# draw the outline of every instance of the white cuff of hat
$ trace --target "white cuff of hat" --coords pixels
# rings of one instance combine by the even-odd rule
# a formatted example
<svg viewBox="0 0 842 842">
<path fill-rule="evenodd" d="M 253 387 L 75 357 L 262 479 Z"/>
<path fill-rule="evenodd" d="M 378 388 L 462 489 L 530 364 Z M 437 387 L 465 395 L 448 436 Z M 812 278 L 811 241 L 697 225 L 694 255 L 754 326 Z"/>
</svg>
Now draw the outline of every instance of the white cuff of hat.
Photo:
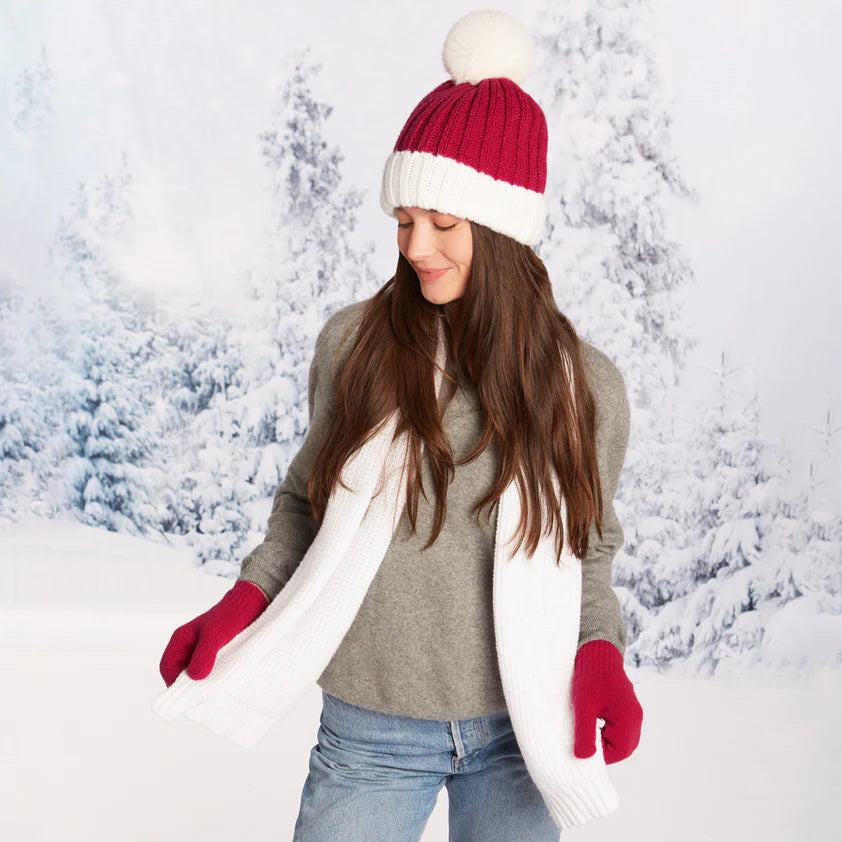
<svg viewBox="0 0 842 842">
<path fill-rule="evenodd" d="M 384 168 L 380 199 L 381 207 L 388 215 L 393 216 L 395 207 L 415 207 L 426 208 L 468 219 L 508 236 L 521 243 L 532 246 L 540 239 L 546 215 L 546 199 L 544 194 L 496 179 L 469 166 L 449 158 L 425 152 L 409 151 L 398 151 L 390 154 Z"/>
</svg>

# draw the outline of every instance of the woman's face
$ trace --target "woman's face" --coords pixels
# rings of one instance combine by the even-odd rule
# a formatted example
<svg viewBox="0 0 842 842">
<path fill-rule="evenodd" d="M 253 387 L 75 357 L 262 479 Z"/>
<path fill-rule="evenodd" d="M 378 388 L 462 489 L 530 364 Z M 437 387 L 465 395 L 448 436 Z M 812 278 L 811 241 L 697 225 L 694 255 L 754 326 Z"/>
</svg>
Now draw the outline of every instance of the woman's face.
<svg viewBox="0 0 842 842">
<path fill-rule="evenodd" d="M 470 220 L 439 212 L 416 207 L 399 207 L 394 211 L 398 221 L 398 245 L 401 252 L 414 269 L 419 279 L 421 292 L 428 301 L 435 304 L 445 304 L 461 297 L 464 293 L 470 278 L 473 250 Z"/>
</svg>

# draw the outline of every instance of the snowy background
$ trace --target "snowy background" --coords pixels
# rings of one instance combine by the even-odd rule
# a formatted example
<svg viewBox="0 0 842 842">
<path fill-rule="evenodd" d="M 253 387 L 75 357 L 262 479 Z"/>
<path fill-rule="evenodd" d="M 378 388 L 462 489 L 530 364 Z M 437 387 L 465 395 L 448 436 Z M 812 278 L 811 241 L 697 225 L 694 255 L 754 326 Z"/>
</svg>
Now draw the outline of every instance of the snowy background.
<svg viewBox="0 0 842 842">
<path fill-rule="evenodd" d="M 357 2 L 350 20 L 337 4 L 150 2 L 136 9 L 117 3 L 0 1 L 0 654 L 6 735 L 0 743 L 0 825 L 13 840 L 143 838 L 290 838 L 318 719 L 317 690 L 255 752 L 246 752 L 186 722 L 164 724 L 147 707 L 162 686 L 156 664 L 173 629 L 218 600 L 265 529 L 272 496 L 307 428 L 306 380 L 316 335 L 330 312 L 372 293 L 392 275 L 397 257 L 394 227 L 377 205 L 381 168 L 410 109 L 444 76 L 439 53 L 449 25 L 475 5 Z M 615 562 L 615 580 L 630 638 L 625 660 L 647 715 L 640 748 L 611 771 L 624 805 L 616 816 L 566 834 L 571 838 L 744 839 L 834 838 L 840 825 L 842 732 L 831 713 L 842 700 L 842 490 L 839 483 L 842 334 L 830 325 L 839 294 L 831 249 L 842 221 L 835 142 L 841 123 L 834 43 L 842 10 L 819 0 L 790 4 L 616 0 L 497 3 L 522 19 L 536 37 L 536 71 L 524 87 L 544 107 L 550 129 L 548 233 L 536 249 L 549 267 L 560 308 L 622 369 L 632 405 L 632 434 L 616 505 L 627 539 Z M 446 839 L 446 796 L 442 796 L 423 838 Z"/>
</svg>

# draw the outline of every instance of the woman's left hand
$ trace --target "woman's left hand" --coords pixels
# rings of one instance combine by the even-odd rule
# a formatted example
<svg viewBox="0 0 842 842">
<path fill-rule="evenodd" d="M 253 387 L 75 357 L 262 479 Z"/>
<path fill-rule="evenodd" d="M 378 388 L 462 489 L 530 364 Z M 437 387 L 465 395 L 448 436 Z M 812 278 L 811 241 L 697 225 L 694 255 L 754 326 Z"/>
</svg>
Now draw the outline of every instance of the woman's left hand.
<svg viewBox="0 0 842 842">
<path fill-rule="evenodd" d="M 642 708 L 635 694 L 632 684 L 624 670 L 623 655 L 615 645 L 605 640 L 592 640 L 580 647 L 575 658 L 572 686 L 572 699 L 574 711 L 574 755 L 582 760 L 595 754 L 597 717 L 606 720 L 601 732 L 606 765 L 629 757 L 639 744 L 643 714 Z"/>
</svg>

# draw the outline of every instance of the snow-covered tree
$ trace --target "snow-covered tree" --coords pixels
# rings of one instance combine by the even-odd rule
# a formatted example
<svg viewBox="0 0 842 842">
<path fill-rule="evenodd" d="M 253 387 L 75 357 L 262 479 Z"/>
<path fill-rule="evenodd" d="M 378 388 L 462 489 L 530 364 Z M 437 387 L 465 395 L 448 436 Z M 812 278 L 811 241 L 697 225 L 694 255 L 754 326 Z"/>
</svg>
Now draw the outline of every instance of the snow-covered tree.
<svg viewBox="0 0 842 842">
<path fill-rule="evenodd" d="M 683 312 L 683 289 L 695 280 L 691 267 L 666 232 L 667 201 L 674 198 L 696 201 L 697 195 L 685 184 L 669 145 L 670 118 L 662 98 L 660 81 L 647 29 L 648 0 L 554 0 L 541 8 L 535 34 L 537 95 L 548 121 L 548 218 L 544 237 L 535 248 L 550 270 L 562 309 L 622 367 L 629 380 L 631 402 L 638 408 L 661 407 L 666 389 L 676 384 L 688 352 L 697 342 Z"/>
<path fill-rule="evenodd" d="M 689 563 L 695 530 L 688 533 L 681 509 L 688 482 L 687 448 L 675 434 L 673 390 L 688 352 L 697 342 L 683 312 L 683 290 L 695 279 L 690 265 L 665 230 L 669 200 L 697 200 L 696 194 L 685 183 L 670 147 L 670 124 L 647 28 L 648 3 L 642 0 L 553 0 L 542 7 L 533 33 L 536 46 L 536 96 L 548 120 L 548 214 L 545 235 L 535 249 L 548 267 L 560 308 L 572 320 L 580 335 L 608 354 L 624 375 L 632 412 L 630 442 L 615 505 L 626 534 L 626 544 L 615 560 L 615 579 L 630 642 L 649 624 L 653 608 L 672 597 L 672 593 L 648 593 L 645 568 L 655 563 L 675 568 L 669 579 L 676 581 Z"/>
<path fill-rule="evenodd" d="M 258 470 L 260 493 L 272 493 L 307 428 L 307 378 L 316 336 L 327 318 L 342 306 L 373 293 L 379 285 L 370 264 L 374 243 L 359 244 L 354 235 L 363 191 L 344 183 L 341 150 L 326 141 L 326 123 L 334 107 L 315 99 L 311 86 L 322 65 L 310 63 L 310 46 L 292 52 L 287 59 L 287 79 L 278 87 L 269 127 L 260 134 L 261 153 L 268 172 L 274 217 L 266 232 L 266 258 L 250 277 L 249 335 L 253 338 L 249 403 L 254 444 L 265 449 Z M 252 328 L 257 324 L 262 328 L 258 336 Z M 266 452 L 273 443 L 280 445 Z"/>
<path fill-rule="evenodd" d="M 644 521 L 636 531 L 633 549 L 637 564 L 623 567 L 619 577 L 645 605 L 651 620 L 628 648 L 627 655 L 634 663 L 670 667 L 705 676 L 761 666 L 801 666 L 792 662 L 792 634 L 781 643 L 779 612 L 791 601 L 811 596 L 814 615 L 818 603 L 842 611 L 839 593 L 842 548 L 832 524 L 840 522 L 838 515 L 821 523 L 809 514 L 806 494 L 794 494 L 783 472 L 771 473 L 764 466 L 763 441 L 759 431 L 759 405 L 756 393 L 747 401 L 742 396 L 747 391 L 723 357 L 716 373 L 715 400 L 702 407 L 686 444 L 692 456 L 692 469 L 684 484 L 683 502 L 676 515 L 683 525 L 682 537 L 697 532 L 691 544 L 678 553 L 646 534 L 649 525 Z M 842 642 L 836 650 L 842 657 Z"/>
<path fill-rule="evenodd" d="M 252 294 L 269 308 L 271 330 L 283 326 L 284 316 L 290 312 L 319 320 L 358 297 L 370 294 L 375 279 L 368 260 L 375 247 L 370 242 L 361 246 L 353 241 L 352 235 L 357 223 L 357 211 L 365 194 L 357 188 L 344 186 L 341 165 L 344 158 L 338 146 L 329 146 L 325 136 L 325 125 L 334 107 L 314 99 L 312 84 L 322 65 L 308 63 L 311 47 L 291 52 L 286 62 L 287 76 L 276 92 L 270 125 L 259 136 L 263 160 L 269 172 L 269 189 L 273 202 L 274 218 L 267 232 L 267 264 L 252 288 Z"/>
<path fill-rule="evenodd" d="M 72 444 L 64 429 L 61 408 L 67 384 L 66 352 L 74 335 L 62 303 L 47 295 L 27 296 L 23 287 L 9 280 L 0 294 L 0 523 L 16 522 L 22 513 L 49 518 L 72 505 L 60 466 L 72 451 Z"/>
<path fill-rule="evenodd" d="M 36 337 L 36 324 L 32 316 L 32 310 L 10 284 L 0 302 L 0 522 L 7 523 L 15 520 L 22 501 L 37 500 L 40 483 L 38 464 L 39 455 L 45 451 L 52 427 L 58 420 L 51 404 L 45 397 L 48 391 L 46 382 L 43 378 L 45 366 L 33 365 L 44 358 L 27 350 L 28 341 Z"/>
<path fill-rule="evenodd" d="M 197 301 L 166 323 L 158 326 L 159 336 L 168 349 L 157 374 L 160 389 L 150 422 L 161 442 L 157 456 L 159 464 L 168 467 L 169 482 L 163 498 L 168 511 L 167 531 L 185 536 L 200 562 L 214 561 L 228 563 L 236 554 L 250 528 L 249 503 L 255 496 L 254 486 L 248 481 L 250 468 L 244 449 L 245 438 L 228 413 L 219 410 L 241 395 L 239 384 L 243 382 L 245 352 L 238 339 L 242 328 L 235 314 L 221 312 L 211 303 Z"/>
<path fill-rule="evenodd" d="M 821 507 L 842 500 L 842 437 L 842 429 L 834 419 L 834 415 L 831 409 L 826 409 L 822 427 L 818 428 L 810 428 L 816 439 L 816 445 L 813 449 L 808 467 L 807 492 L 811 505 Z"/>
<path fill-rule="evenodd" d="M 109 241 L 131 236 L 132 222 L 130 193 L 132 181 L 125 156 L 116 176 L 105 175 L 92 191 L 80 183 L 70 210 L 62 216 L 49 256 L 59 284 L 74 287 L 79 307 L 76 324 L 77 334 L 63 355 L 67 365 L 61 407 L 64 420 L 63 432 L 71 441 L 71 453 L 59 467 L 72 491 L 73 506 L 83 522 L 133 534 L 160 533 L 167 512 L 157 501 L 164 475 L 152 465 L 156 442 L 149 437 L 146 423 L 152 402 L 143 371 L 152 356 L 153 334 L 141 322 L 130 287 L 114 269 L 108 250 Z"/>
<path fill-rule="evenodd" d="M 20 133 L 27 134 L 39 130 L 49 122 L 53 114 L 55 90 L 55 78 L 47 60 L 46 47 L 42 45 L 39 63 L 34 68 L 22 70 L 14 80 L 12 94 L 9 104 L 11 123 Z"/>
<path fill-rule="evenodd" d="M 234 560 L 246 536 L 265 532 L 265 513 L 250 515 L 251 503 L 275 492 L 307 428 L 307 378 L 316 337 L 327 318 L 340 307 L 376 289 L 369 259 L 373 244 L 355 244 L 356 212 L 363 197 L 358 189 L 343 185 L 341 150 L 328 145 L 323 130 L 333 107 L 315 100 L 310 87 L 319 67 L 307 63 L 308 48 L 290 54 L 287 78 L 278 89 L 269 127 L 259 134 L 261 154 L 268 171 L 273 214 L 265 232 L 265 253 L 244 270 L 243 296 L 234 319 L 218 316 L 192 323 L 190 346 L 181 357 L 182 399 L 191 391 L 200 395 L 187 435 L 190 458 L 183 466 L 183 486 L 175 506 L 180 524 L 195 524 L 195 532 L 187 536 L 201 560 Z"/>
<path fill-rule="evenodd" d="M 682 529 L 669 537 L 680 540 L 689 537 L 693 542 L 683 550 L 638 532 L 633 543 L 637 564 L 623 567 L 619 575 L 649 609 L 658 611 L 657 617 L 629 648 L 629 655 L 639 662 L 659 664 L 692 656 L 693 662 L 711 669 L 716 667 L 715 650 L 740 613 L 757 608 L 750 583 L 758 576 L 762 536 L 760 504 L 768 478 L 761 467 L 758 406 L 756 396 L 743 407 L 737 390 L 730 383 L 723 356 L 717 384 L 718 400 L 701 408 L 690 436 L 685 441 L 692 459 L 690 472 L 683 477 L 681 502 L 674 514 Z M 670 497 L 679 490 L 672 485 Z"/>
</svg>

